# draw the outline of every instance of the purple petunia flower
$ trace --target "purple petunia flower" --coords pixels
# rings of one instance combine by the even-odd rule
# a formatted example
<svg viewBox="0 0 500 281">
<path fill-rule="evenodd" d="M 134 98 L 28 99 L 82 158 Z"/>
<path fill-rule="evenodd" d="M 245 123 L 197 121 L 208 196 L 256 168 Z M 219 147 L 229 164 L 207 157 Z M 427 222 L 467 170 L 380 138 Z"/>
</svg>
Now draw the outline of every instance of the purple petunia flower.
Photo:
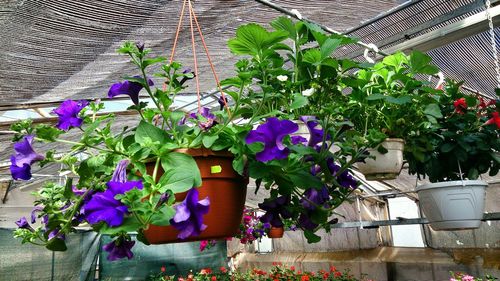
<svg viewBox="0 0 500 281">
<path fill-rule="evenodd" d="M 142 181 L 127 181 L 125 168 L 128 164 L 128 160 L 123 160 L 119 162 L 110 182 L 107 183 L 107 190 L 103 192 L 97 192 L 82 207 L 85 218 L 90 224 L 95 224 L 102 221 L 107 223 L 111 227 L 120 226 L 123 222 L 124 216 L 128 214 L 128 207 L 115 198 L 116 195 L 125 193 L 133 188 L 142 189 L 143 187 Z"/>
<path fill-rule="evenodd" d="M 19 179 L 28 180 L 31 178 L 31 165 L 36 161 L 44 160 L 44 156 L 36 153 L 33 148 L 32 145 L 34 137 L 33 135 L 26 135 L 23 140 L 14 144 L 15 154 L 11 156 L 11 163 L 10 170 L 13 178 L 17 180 Z"/>
<path fill-rule="evenodd" d="M 310 212 L 306 212 L 308 213 L 301 213 L 298 220 L 298 225 L 304 229 L 310 230 L 314 230 L 318 225 L 312 221 Z"/>
<path fill-rule="evenodd" d="M 37 218 L 36 214 L 37 212 L 41 212 L 43 209 L 43 207 L 41 206 L 36 206 L 32 209 L 31 216 L 31 222 L 32 224 L 36 222 L 36 218 Z"/>
<path fill-rule="evenodd" d="M 292 136 L 291 139 L 292 144 L 295 145 L 301 144 L 306 145 L 308 144 L 308 140 L 305 138 L 301 136 Z"/>
<path fill-rule="evenodd" d="M 128 95 L 136 106 L 137 105 L 139 104 L 139 93 L 143 87 L 143 85 L 137 82 L 132 82 L 127 80 L 125 81 L 116 83 L 111 86 L 108 92 L 108 98 L 112 98 L 119 95 Z M 149 86 L 153 86 L 154 84 L 152 80 L 148 78 L 147 81 Z M 135 76 L 135 78 L 140 78 L 139 76 Z"/>
<path fill-rule="evenodd" d="M 62 130 L 67 131 L 73 127 L 79 127 L 83 124 L 83 119 L 79 117 L 79 114 L 83 108 L 87 106 L 89 102 L 85 100 L 76 101 L 72 100 L 67 100 L 62 102 L 60 106 L 52 111 L 53 113 L 58 115 L 59 119 L 58 123 L 56 127 Z"/>
<path fill-rule="evenodd" d="M 35 231 L 34 230 L 30 225 L 27 220 L 26 217 L 22 217 L 17 221 L 14 223 L 19 227 L 17 228 L 23 229 L 27 229 L 31 231 Z"/>
<path fill-rule="evenodd" d="M 269 223 L 275 227 L 280 227 L 284 225 L 281 218 L 286 219 L 291 218 L 292 214 L 288 209 L 288 206 L 290 202 L 290 196 L 281 196 L 274 199 L 266 199 L 263 203 L 259 203 L 258 207 L 267 212 L 262 216 L 260 217 L 260 221 L 264 223 Z"/>
<path fill-rule="evenodd" d="M 299 119 L 305 123 L 307 125 L 310 135 L 309 141 L 307 145 L 311 147 L 315 146 L 319 143 L 323 142 L 324 134 L 324 130 L 320 127 L 316 117 L 314 116 L 301 116 Z M 329 139 L 329 136 L 326 138 Z"/>
<path fill-rule="evenodd" d="M 132 254 L 131 248 L 135 245 L 135 241 L 125 240 L 124 238 L 120 237 L 119 238 L 103 246 L 104 250 L 109 253 L 107 257 L 108 261 L 114 261 L 123 258 L 128 257 L 126 258 L 130 259 L 133 257 L 133 252 Z"/>
<path fill-rule="evenodd" d="M 207 131 L 218 123 L 215 119 L 215 115 L 210 112 L 210 109 L 203 107 L 200 113 L 190 113 L 179 122 L 179 125 L 184 125 L 188 120 L 189 119 L 193 119 L 198 121 L 198 125 L 202 130 Z"/>
<path fill-rule="evenodd" d="M 66 237 L 64 233 L 60 233 L 60 228 L 55 228 L 55 229 L 51 231 L 48 235 L 48 240 L 50 240 L 54 238 L 57 238 L 62 240 L 66 240 Z"/>
<path fill-rule="evenodd" d="M 141 52 L 144 50 L 144 46 L 145 46 L 144 42 L 140 41 L 137 41 L 135 44 L 138 50 Z"/>
<path fill-rule="evenodd" d="M 201 232 L 206 229 L 207 226 L 203 224 L 203 220 L 202 216 L 208 213 L 209 209 L 210 201 L 208 197 L 207 197 L 202 200 L 198 201 L 199 196 L 199 192 L 195 187 L 189 190 L 184 201 L 174 207 L 176 211 L 176 213 L 172 219 L 170 220 L 170 224 L 179 231 L 178 238 L 181 239 L 185 239 L 190 236 L 195 236 L 200 235 Z"/>
<path fill-rule="evenodd" d="M 337 181 L 342 187 L 356 189 L 359 184 L 359 182 L 350 174 L 349 174 L 348 170 L 343 171 L 340 175 L 337 175 L 337 174 L 341 167 L 338 165 L 334 163 L 333 158 L 328 158 L 327 160 L 327 164 L 328 168 L 332 174 L 333 175 L 337 177 Z"/>
<path fill-rule="evenodd" d="M 258 161 L 265 162 L 277 159 L 284 159 L 288 157 L 289 149 L 283 145 L 283 141 L 284 137 L 298 130 L 298 125 L 291 121 L 287 120 L 280 120 L 274 117 L 272 117 L 267 119 L 266 123 L 259 125 L 256 130 L 250 131 L 246 138 L 246 143 L 249 144 L 256 142 L 260 142 L 264 143 L 264 150 L 256 154 L 256 158 Z"/>
<path fill-rule="evenodd" d="M 304 198 L 300 199 L 300 202 L 304 208 L 310 210 L 314 210 L 317 206 L 321 206 L 327 202 L 330 198 L 328 190 L 326 186 L 324 186 L 320 189 L 312 188 L 307 189 L 304 194 Z"/>
</svg>

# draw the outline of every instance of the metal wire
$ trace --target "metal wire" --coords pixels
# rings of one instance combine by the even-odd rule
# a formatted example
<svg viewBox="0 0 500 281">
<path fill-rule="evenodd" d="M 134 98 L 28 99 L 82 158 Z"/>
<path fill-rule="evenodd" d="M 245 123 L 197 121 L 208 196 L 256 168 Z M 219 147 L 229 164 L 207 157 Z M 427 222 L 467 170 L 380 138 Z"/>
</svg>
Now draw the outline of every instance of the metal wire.
<svg viewBox="0 0 500 281">
<path fill-rule="evenodd" d="M 500 67 L 497 48 L 495 35 L 494 31 L 494 27 L 492 19 L 490 12 L 491 7 L 491 3 L 490 0 L 485 0 L 486 9 L 485 13 L 488 20 L 489 29 L 489 33 L 491 40 L 492 53 L 493 55 L 496 73 L 497 83 L 497 88 L 500 88 Z"/>
</svg>

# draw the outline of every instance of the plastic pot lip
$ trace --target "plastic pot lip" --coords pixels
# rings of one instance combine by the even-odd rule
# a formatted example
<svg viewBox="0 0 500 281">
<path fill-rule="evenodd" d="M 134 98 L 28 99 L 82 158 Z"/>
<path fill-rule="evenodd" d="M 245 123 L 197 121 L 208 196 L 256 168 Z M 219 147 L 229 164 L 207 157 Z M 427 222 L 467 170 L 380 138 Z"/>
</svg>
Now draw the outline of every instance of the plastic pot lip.
<svg viewBox="0 0 500 281">
<path fill-rule="evenodd" d="M 416 187 L 417 192 L 425 190 L 439 188 L 443 188 L 455 186 L 461 187 L 464 183 L 466 187 L 467 186 L 484 186 L 484 187 L 488 186 L 487 182 L 480 180 L 466 180 L 460 181 L 462 180 L 459 180 L 455 181 L 449 181 L 430 183 L 421 185 Z"/>
<path fill-rule="evenodd" d="M 184 153 L 190 155 L 194 157 L 205 157 L 214 156 L 219 157 L 234 158 L 234 155 L 230 152 L 226 150 L 216 151 L 202 147 L 198 148 L 183 148 L 175 149 L 174 152 Z"/>
<path fill-rule="evenodd" d="M 403 143 L 405 143 L 404 140 L 405 139 L 399 138 L 387 138 L 382 142 L 397 142 L 405 144 Z"/>
</svg>

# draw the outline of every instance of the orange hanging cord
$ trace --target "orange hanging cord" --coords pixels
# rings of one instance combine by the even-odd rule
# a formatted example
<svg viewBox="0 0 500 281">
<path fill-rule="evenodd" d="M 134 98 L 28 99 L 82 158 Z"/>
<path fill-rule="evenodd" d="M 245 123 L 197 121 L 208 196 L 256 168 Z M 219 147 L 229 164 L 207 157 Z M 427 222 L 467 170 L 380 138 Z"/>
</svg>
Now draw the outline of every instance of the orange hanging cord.
<svg viewBox="0 0 500 281">
<path fill-rule="evenodd" d="M 195 42 L 193 19 L 196 26 L 198 32 L 205 52 L 212 72 L 218 89 L 221 94 L 222 100 L 225 107 L 230 117 L 231 115 L 227 102 L 227 100 L 220 84 L 220 81 L 217 74 L 209 53 L 208 48 L 205 42 L 203 34 L 201 30 L 200 25 L 197 19 L 191 0 L 184 0 L 180 15 L 174 40 L 173 48 L 171 52 L 169 63 L 171 64 L 174 58 L 178 40 L 180 32 L 185 11 L 186 4 L 188 5 L 190 25 L 191 37 L 192 48 L 194 63 L 194 67 L 196 86 L 198 106 L 198 112 L 202 113 L 201 112 L 201 98 L 199 81 L 198 72 L 198 65 Z M 166 82 L 163 85 L 163 90 L 166 91 Z"/>
</svg>

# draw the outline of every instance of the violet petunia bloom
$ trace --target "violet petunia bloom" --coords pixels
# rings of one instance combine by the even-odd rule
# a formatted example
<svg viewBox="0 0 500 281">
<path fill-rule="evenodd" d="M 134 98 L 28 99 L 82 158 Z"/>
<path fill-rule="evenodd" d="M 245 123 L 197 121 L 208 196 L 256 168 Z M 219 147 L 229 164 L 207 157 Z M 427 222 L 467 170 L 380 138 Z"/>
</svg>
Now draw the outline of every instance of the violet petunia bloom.
<svg viewBox="0 0 500 281">
<path fill-rule="evenodd" d="M 143 85 L 137 82 L 134 82 L 126 80 L 126 81 L 116 83 L 111 86 L 108 92 L 108 98 L 112 98 L 119 95 L 128 95 L 136 106 L 137 105 L 139 104 L 139 93 L 143 87 Z M 152 80 L 148 78 L 147 81 L 149 86 L 153 86 L 154 84 Z M 135 78 L 140 78 L 139 76 L 135 76 Z"/>
<path fill-rule="evenodd" d="M 274 117 L 272 117 L 267 119 L 266 123 L 260 125 L 254 130 L 250 131 L 245 140 L 248 145 L 255 142 L 262 142 L 264 145 L 264 150 L 256 154 L 256 158 L 258 161 L 265 162 L 277 159 L 278 160 L 288 158 L 289 150 L 283 143 L 283 139 L 288 135 L 297 131 L 298 129 L 298 125 L 291 121 L 287 120 L 280 120 Z"/>
<path fill-rule="evenodd" d="M 179 231 L 178 238 L 181 239 L 185 239 L 191 236 L 195 236 L 200 235 L 202 231 L 206 229 L 207 225 L 203 224 L 203 215 L 208 213 L 209 209 L 210 201 L 208 197 L 207 197 L 202 200 L 198 200 L 199 196 L 199 192 L 195 187 L 189 190 L 184 201 L 174 207 L 176 211 L 176 213 L 172 219 L 170 220 L 170 224 Z"/>
<path fill-rule="evenodd" d="M 60 228 L 55 228 L 55 229 L 51 231 L 48 235 L 48 240 L 50 240 L 54 238 L 57 238 L 62 240 L 66 240 L 66 237 L 64 233 L 60 233 Z"/>
<path fill-rule="evenodd" d="M 37 219 L 36 213 L 43 211 L 43 207 L 41 206 L 36 206 L 32 209 L 31 216 L 31 222 L 32 224 L 36 222 L 36 217 Z"/>
<path fill-rule="evenodd" d="M 58 115 L 59 119 L 58 123 L 56 127 L 62 130 L 67 131 L 73 127 L 79 127 L 83 124 L 83 119 L 79 117 L 80 111 L 90 103 L 85 100 L 76 101 L 72 100 L 66 100 L 60 104 L 60 106 L 52 111 L 53 113 Z"/>
<path fill-rule="evenodd" d="M 306 212 L 308 213 L 301 213 L 298 220 L 298 224 L 301 228 L 309 230 L 313 230 L 319 225 L 315 223 L 312 220 L 310 212 Z"/>
<path fill-rule="evenodd" d="M 311 188 L 307 189 L 304 193 L 304 198 L 300 199 L 300 202 L 304 208 L 309 210 L 313 210 L 317 208 L 317 206 L 324 206 L 326 202 L 328 202 L 330 198 L 327 187 L 323 186 L 321 189 Z"/>
<path fill-rule="evenodd" d="M 13 178 L 17 180 L 19 179 L 28 180 L 31 178 L 31 166 L 34 162 L 39 161 L 44 159 L 44 156 L 35 152 L 32 146 L 34 135 L 26 135 L 23 140 L 14 144 L 15 154 L 11 156 L 11 163 L 10 170 Z"/>
<path fill-rule="evenodd" d="M 337 181 L 342 187 L 346 188 L 350 188 L 354 189 L 358 187 L 359 183 L 348 171 L 348 170 L 343 171 L 340 175 L 337 175 L 337 174 L 341 167 L 338 165 L 334 163 L 333 158 L 328 158 L 327 160 L 327 164 L 328 168 L 332 174 L 332 175 L 336 176 L 337 180 Z"/>
<path fill-rule="evenodd" d="M 140 52 L 143 52 L 145 44 L 143 44 L 145 43 L 141 41 L 137 41 L 135 44 L 135 45 Z"/>
<path fill-rule="evenodd" d="M 324 130 L 319 126 L 319 122 L 315 116 L 301 116 L 299 119 L 305 123 L 307 125 L 310 135 L 309 141 L 307 145 L 311 147 L 314 147 L 319 143 L 323 142 L 324 134 Z M 329 136 L 326 138 L 329 139 Z"/>
<path fill-rule="evenodd" d="M 301 144 L 306 145 L 308 144 L 308 140 L 305 138 L 301 136 L 292 136 L 291 139 L 292 144 L 295 145 Z"/>
<path fill-rule="evenodd" d="M 292 217 L 292 213 L 288 210 L 288 206 L 290 202 L 290 197 L 286 196 L 281 196 L 274 199 L 266 199 L 263 203 L 259 203 L 258 207 L 267 212 L 262 216 L 260 217 L 260 221 L 264 223 L 268 223 L 275 227 L 279 227 L 283 226 L 282 218 L 287 219 Z"/>
<path fill-rule="evenodd" d="M 110 182 L 107 183 L 107 190 L 103 192 L 98 192 L 92 195 L 91 199 L 84 203 L 82 209 L 86 220 L 91 224 L 95 224 L 101 222 L 106 222 L 111 227 L 115 227 L 121 225 L 126 214 L 128 214 L 128 207 L 114 197 L 119 194 L 123 194 L 133 189 L 133 188 L 142 189 L 143 187 L 142 181 L 127 181 L 126 174 L 126 167 L 128 164 L 128 160 L 123 160 L 119 162 Z"/>
<path fill-rule="evenodd" d="M 95 193 L 92 197 L 83 207 L 86 220 L 91 224 L 95 224 L 101 222 L 106 222 L 111 227 L 115 227 L 121 225 L 126 214 L 128 214 L 128 207 L 114 197 L 117 195 L 124 193 L 134 188 L 140 189 L 144 188 L 141 181 L 130 181 L 125 183 L 117 182 L 107 182 L 108 189 L 106 191 Z"/>
<path fill-rule="evenodd" d="M 15 223 L 19 229 L 27 229 L 31 231 L 35 231 L 34 230 L 30 225 L 27 220 L 26 217 L 22 217 L 17 221 Z"/>
<path fill-rule="evenodd" d="M 187 119 L 192 119 L 197 120 L 198 125 L 202 130 L 207 131 L 211 128 L 217 124 L 218 124 L 216 120 L 215 115 L 211 113 L 209 108 L 203 107 L 200 113 L 191 113 L 184 117 L 179 123 L 179 125 L 184 125 L 189 120 Z"/>
<path fill-rule="evenodd" d="M 135 241 L 126 240 L 121 237 L 103 246 L 103 249 L 107 252 L 108 252 L 107 260 L 112 261 L 127 257 L 130 260 L 133 256 L 131 249 L 135 244 Z"/>
</svg>

